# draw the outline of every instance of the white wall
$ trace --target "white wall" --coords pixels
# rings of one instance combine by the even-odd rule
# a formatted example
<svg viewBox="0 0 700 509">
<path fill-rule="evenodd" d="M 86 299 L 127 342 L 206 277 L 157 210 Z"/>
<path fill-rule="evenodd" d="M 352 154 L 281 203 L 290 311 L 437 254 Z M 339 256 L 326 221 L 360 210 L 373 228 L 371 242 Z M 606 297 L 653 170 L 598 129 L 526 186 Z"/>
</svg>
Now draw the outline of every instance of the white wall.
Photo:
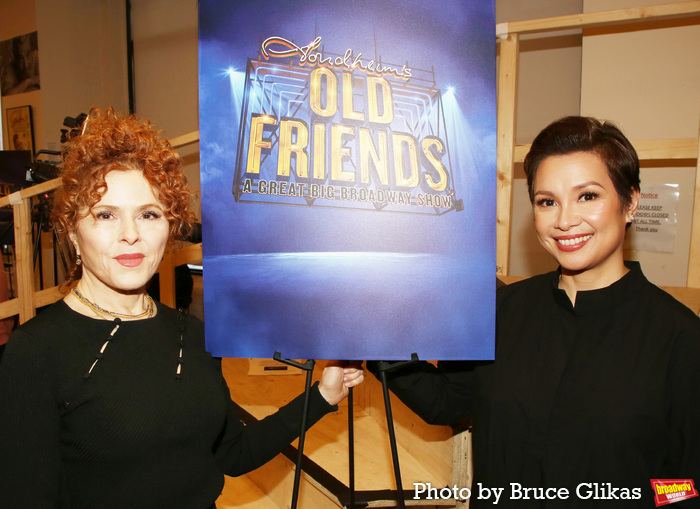
<svg viewBox="0 0 700 509">
<path fill-rule="evenodd" d="M 122 2 L 111 0 L 36 0 L 36 20 L 39 42 L 39 52 L 41 79 L 41 112 L 43 120 L 37 147 L 58 150 L 63 119 L 68 116 L 73 117 L 82 112 L 87 113 L 92 106 L 107 107 L 111 105 L 120 111 L 128 111 L 128 99 L 126 69 L 125 9 Z"/>
<path fill-rule="evenodd" d="M 36 31 L 35 5 L 33 1 L 19 0 L 0 0 L 0 41 L 4 41 L 18 36 Z M 4 127 L 7 120 L 5 109 L 28 105 L 32 107 L 34 130 L 34 144 L 37 145 L 38 137 L 38 130 L 42 125 L 42 114 L 40 104 L 41 90 L 2 97 L 1 114 L 3 145 L 4 149 L 9 147 L 6 130 Z M 40 63 L 40 78 L 41 76 L 41 61 Z"/>
<path fill-rule="evenodd" d="M 607 29 L 590 29 L 584 33 L 582 76 L 582 114 L 601 117 L 615 121 L 631 139 L 697 138 L 700 119 L 700 27 L 695 19 L 696 25 L 681 20 L 667 21 L 650 30 L 639 30 L 633 26 L 621 32 Z M 695 179 L 695 161 L 692 166 L 673 167 L 669 161 L 666 165 L 642 167 L 642 188 L 646 184 L 678 184 L 681 192 L 678 211 L 677 235 L 673 254 L 644 251 L 627 252 L 625 257 L 640 261 L 647 277 L 657 285 L 686 286 Z M 584 0 L 585 12 L 669 3 L 663 0 Z"/>
<path fill-rule="evenodd" d="M 38 36 L 40 90 L 4 97 L 2 105 L 4 123 L 6 108 L 30 104 L 33 110 L 35 150 L 45 149 L 58 150 L 63 119 L 68 116 L 73 117 L 93 106 L 113 106 L 122 110 L 127 110 L 125 15 L 124 3 L 111 0 L 62 0 L 58 2 L 51 0 L 0 0 L 0 41 L 37 30 Z"/>
<path fill-rule="evenodd" d="M 582 40 L 581 29 L 520 36 L 520 44 L 516 128 L 516 143 L 529 144 L 546 125 L 563 116 L 580 114 Z M 532 209 L 529 201 L 524 173 L 521 165 L 516 165 L 513 183 L 513 213 L 511 219 L 511 240 L 509 274 L 521 276 L 542 273 L 556 268 L 556 264 L 549 254 L 539 245 L 533 225 Z M 534 0 L 526 2 L 514 0 L 497 0 L 497 22 L 517 21 L 582 13 L 583 0 L 563 0 L 555 2 L 548 0 Z"/>
<path fill-rule="evenodd" d="M 189 133 L 198 130 L 198 9 L 197 0 L 132 0 L 132 24 L 134 48 L 135 84 L 135 112 L 151 121 L 164 131 L 165 136 L 169 138 Z M 194 206 L 199 216 L 199 144 L 195 143 L 178 149 L 184 160 L 183 170 L 190 185 L 197 193 Z"/>
</svg>

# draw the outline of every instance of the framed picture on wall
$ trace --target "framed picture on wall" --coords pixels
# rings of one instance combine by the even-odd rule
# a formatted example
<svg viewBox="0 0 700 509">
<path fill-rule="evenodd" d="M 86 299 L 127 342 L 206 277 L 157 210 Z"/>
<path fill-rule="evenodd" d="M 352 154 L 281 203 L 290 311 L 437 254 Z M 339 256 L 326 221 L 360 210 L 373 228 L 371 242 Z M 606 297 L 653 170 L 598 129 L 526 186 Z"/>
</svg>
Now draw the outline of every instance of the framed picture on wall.
<svg viewBox="0 0 700 509">
<path fill-rule="evenodd" d="M 13 108 L 6 109 L 7 121 L 7 128 L 10 150 L 29 150 L 33 155 L 33 130 L 31 106 L 27 105 Z"/>
</svg>

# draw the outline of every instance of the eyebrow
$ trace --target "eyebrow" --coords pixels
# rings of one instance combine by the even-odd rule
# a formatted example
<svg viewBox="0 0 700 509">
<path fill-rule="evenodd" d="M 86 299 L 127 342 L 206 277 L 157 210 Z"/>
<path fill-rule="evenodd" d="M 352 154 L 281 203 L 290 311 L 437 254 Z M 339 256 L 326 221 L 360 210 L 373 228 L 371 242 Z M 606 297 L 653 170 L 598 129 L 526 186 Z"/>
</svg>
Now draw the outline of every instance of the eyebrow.
<svg viewBox="0 0 700 509">
<path fill-rule="evenodd" d="M 595 181 L 588 181 L 580 184 L 574 185 L 573 190 L 577 191 L 592 186 L 603 188 L 603 187 L 599 182 Z M 549 196 L 553 196 L 555 194 L 546 190 L 535 190 L 533 194 L 535 195 L 542 194 Z"/>
<path fill-rule="evenodd" d="M 574 186 L 574 189 L 582 189 L 591 186 L 595 186 L 603 188 L 603 185 L 596 181 L 588 181 L 581 184 Z"/>
<path fill-rule="evenodd" d="M 106 204 L 102 204 L 100 205 L 96 205 L 92 207 L 91 211 L 98 210 L 106 210 L 110 211 L 119 210 L 120 208 L 119 206 Z M 137 211 L 143 211 L 149 209 L 156 208 L 162 211 L 164 208 L 163 206 L 156 203 L 151 203 L 149 204 L 145 204 L 137 208 Z"/>
</svg>

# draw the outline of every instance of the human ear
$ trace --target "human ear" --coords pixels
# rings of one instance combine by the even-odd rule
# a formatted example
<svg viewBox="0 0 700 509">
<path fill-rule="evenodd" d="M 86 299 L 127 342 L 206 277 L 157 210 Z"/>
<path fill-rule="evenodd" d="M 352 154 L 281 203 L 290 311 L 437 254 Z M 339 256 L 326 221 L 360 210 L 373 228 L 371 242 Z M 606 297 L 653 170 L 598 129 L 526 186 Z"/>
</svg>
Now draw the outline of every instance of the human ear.
<svg viewBox="0 0 700 509">
<path fill-rule="evenodd" d="M 640 191 L 636 189 L 632 189 L 630 203 L 627 209 L 627 219 L 629 223 L 633 222 L 633 221 L 638 209 L 640 196 Z"/>
<path fill-rule="evenodd" d="M 78 258 L 80 257 L 80 252 L 79 245 L 77 241 L 77 237 L 74 231 L 70 231 L 68 234 L 69 239 L 73 245 L 75 251 Z"/>
</svg>

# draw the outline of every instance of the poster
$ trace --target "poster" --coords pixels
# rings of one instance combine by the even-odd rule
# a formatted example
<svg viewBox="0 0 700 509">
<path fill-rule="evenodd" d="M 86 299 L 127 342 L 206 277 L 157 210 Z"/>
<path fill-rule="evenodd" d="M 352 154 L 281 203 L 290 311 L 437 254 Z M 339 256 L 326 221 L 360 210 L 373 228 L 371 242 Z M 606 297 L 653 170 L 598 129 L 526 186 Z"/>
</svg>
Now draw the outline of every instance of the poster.
<svg viewBox="0 0 700 509">
<path fill-rule="evenodd" d="M 38 54 L 38 39 L 36 31 L 0 42 L 0 88 L 2 96 L 6 96 L 39 90 L 40 86 Z"/>
<path fill-rule="evenodd" d="M 496 134 L 495 9 L 493 1 L 411 1 L 297 2 L 199 0 L 199 53 L 200 136 L 206 347 L 216 356 L 271 358 L 277 350 L 284 358 L 409 359 L 414 352 L 422 359 L 491 359 L 494 354 L 496 181 Z"/>
<path fill-rule="evenodd" d="M 29 150 L 32 155 L 34 153 L 33 138 L 33 127 L 31 106 L 27 105 L 22 107 L 9 108 L 6 110 L 7 120 L 7 128 L 9 144 L 9 149 L 15 151 Z"/>
</svg>

